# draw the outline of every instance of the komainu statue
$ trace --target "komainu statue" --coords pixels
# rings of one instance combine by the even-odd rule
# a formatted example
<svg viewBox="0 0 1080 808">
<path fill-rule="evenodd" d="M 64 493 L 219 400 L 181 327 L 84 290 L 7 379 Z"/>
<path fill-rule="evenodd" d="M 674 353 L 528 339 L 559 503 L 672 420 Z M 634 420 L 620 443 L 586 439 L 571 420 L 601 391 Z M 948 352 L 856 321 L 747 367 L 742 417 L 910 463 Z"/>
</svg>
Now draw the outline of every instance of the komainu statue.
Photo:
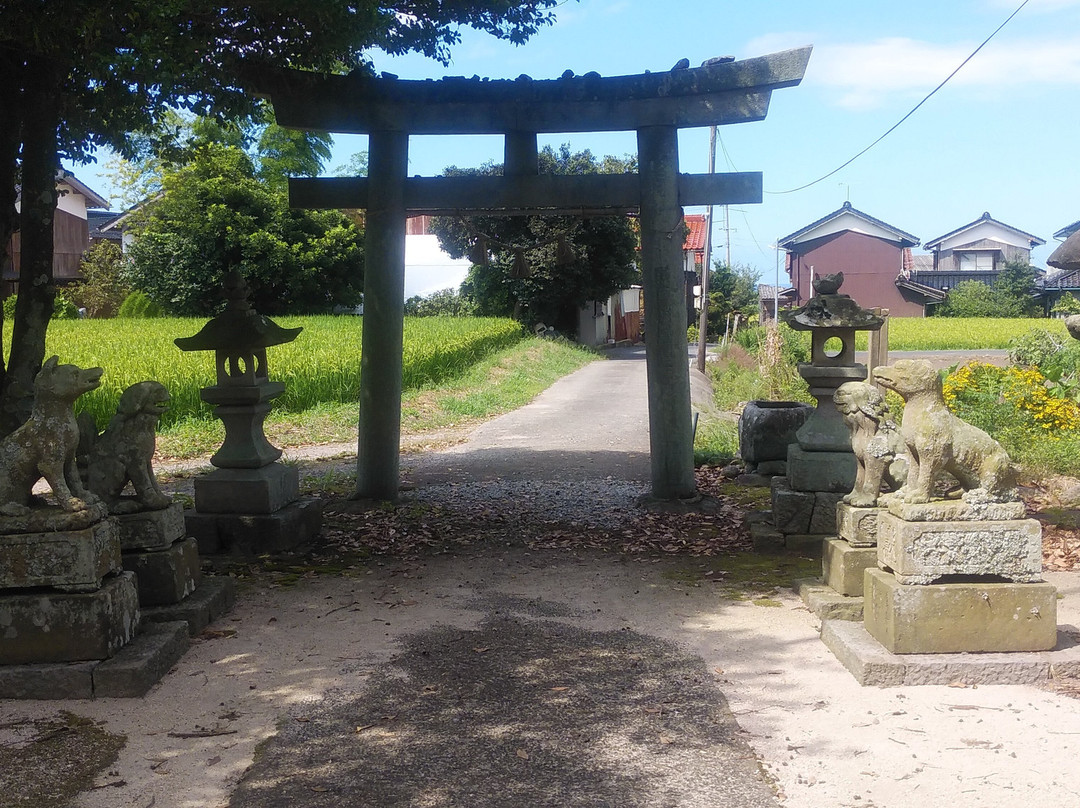
<svg viewBox="0 0 1080 808">
<path fill-rule="evenodd" d="M 33 487 L 42 477 L 46 479 L 60 508 L 69 513 L 85 512 L 101 505 L 98 498 L 86 490 L 77 470 L 76 459 L 79 432 L 74 411 L 74 402 L 81 395 L 98 387 L 103 372 L 101 368 L 82 368 L 68 364 L 60 365 L 56 355 L 45 362 L 34 381 L 34 401 L 29 419 L 0 442 L 0 516 L 19 517 L 29 514 L 33 506 L 46 505 L 44 501 L 33 496 Z"/>
<path fill-rule="evenodd" d="M 945 405 L 940 375 L 928 362 L 921 360 L 899 360 L 892 365 L 875 368 L 872 372 L 874 381 L 901 394 L 905 402 L 901 432 L 909 453 L 909 469 L 906 483 L 900 492 L 902 501 L 913 504 L 930 502 L 934 478 L 943 471 L 955 477 L 965 490 L 963 500 L 972 503 L 1016 501 L 1015 470 L 1004 448 L 986 433 L 952 414 Z"/>
<path fill-rule="evenodd" d="M 899 488 L 907 477 L 906 447 L 899 428 L 890 417 L 889 409 L 881 392 L 870 383 L 853 381 L 839 385 L 833 399 L 851 433 L 852 448 L 857 462 L 856 480 L 853 490 L 842 498 L 844 502 L 857 507 L 874 507 L 882 490 L 893 491 Z"/>
<path fill-rule="evenodd" d="M 165 387 L 156 381 L 143 381 L 130 386 L 122 393 L 117 410 L 104 432 L 98 436 L 92 418 L 80 418 L 81 438 L 79 452 L 87 489 L 105 501 L 110 513 L 116 514 L 147 510 L 159 510 L 167 507 L 173 502 L 159 487 L 151 465 L 156 443 L 156 429 L 159 418 L 168 406 L 169 395 Z M 134 496 L 121 495 L 130 481 Z"/>
</svg>

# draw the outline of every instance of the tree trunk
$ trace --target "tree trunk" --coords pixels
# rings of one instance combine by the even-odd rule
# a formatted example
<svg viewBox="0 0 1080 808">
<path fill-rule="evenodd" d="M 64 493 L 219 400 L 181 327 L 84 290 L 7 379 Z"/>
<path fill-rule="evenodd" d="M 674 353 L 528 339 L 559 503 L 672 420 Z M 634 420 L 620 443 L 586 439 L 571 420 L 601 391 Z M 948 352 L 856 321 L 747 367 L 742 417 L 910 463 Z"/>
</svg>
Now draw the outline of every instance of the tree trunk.
<svg viewBox="0 0 1080 808">
<path fill-rule="evenodd" d="M 46 330 L 52 313 L 55 293 L 53 281 L 53 225 L 57 203 L 56 178 L 59 167 L 58 148 L 58 128 L 59 108 L 55 68 L 48 59 L 33 57 L 26 62 L 23 102 L 22 197 L 20 219 L 21 252 L 18 295 L 9 361 L 0 398 L 0 434 L 7 435 L 26 419 L 32 399 L 33 381 L 44 360 Z"/>
</svg>

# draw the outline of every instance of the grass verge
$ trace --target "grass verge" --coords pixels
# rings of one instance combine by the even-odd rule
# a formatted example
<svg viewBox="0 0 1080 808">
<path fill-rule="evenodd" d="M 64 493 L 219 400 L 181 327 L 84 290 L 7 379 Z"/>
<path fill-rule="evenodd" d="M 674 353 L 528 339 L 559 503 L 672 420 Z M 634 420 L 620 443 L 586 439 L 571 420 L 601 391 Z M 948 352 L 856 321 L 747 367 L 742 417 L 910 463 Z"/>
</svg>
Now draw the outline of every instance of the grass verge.
<svg viewBox="0 0 1080 808">
<path fill-rule="evenodd" d="M 488 418 L 523 406 L 558 379 L 598 358 L 596 353 L 567 342 L 526 338 L 510 347 L 495 352 L 480 360 L 452 379 L 405 393 L 402 402 L 402 434 L 408 436 L 470 426 Z M 357 441 L 357 403 L 323 403 L 299 412 L 270 411 L 265 423 L 266 434 L 274 445 L 284 448 Z M 158 438 L 158 451 L 163 457 L 180 459 L 195 457 L 214 451 L 225 437 L 221 421 L 208 419 L 182 422 L 162 431 Z"/>
</svg>

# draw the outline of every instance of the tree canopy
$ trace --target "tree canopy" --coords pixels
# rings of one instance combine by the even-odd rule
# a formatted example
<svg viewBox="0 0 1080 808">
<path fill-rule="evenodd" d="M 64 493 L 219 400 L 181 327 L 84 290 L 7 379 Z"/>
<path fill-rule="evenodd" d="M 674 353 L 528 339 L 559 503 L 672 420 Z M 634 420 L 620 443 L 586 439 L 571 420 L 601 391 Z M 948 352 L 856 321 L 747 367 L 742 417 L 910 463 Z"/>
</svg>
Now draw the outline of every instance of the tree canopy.
<svg viewBox="0 0 1080 808">
<path fill-rule="evenodd" d="M 129 155 L 138 145 L 131 133 L 155 131 L 166 114 L 177 109 L 225 120 L 251 114 L 257 101 L 243 91 L 245 78 L 266 69 L 284 67 L 335 72 L 371 69 L 364 52 L 376 46 L 394 54 L 418 51 L 447 63 L 450 48 L 460 40 L 459 28 L 465 25 L 520 44 L 549 22 L 558 0 L 410 0 L 398 3 L 361 0 L 306 0 L 302 3 L 240 3 L 181 0 L 6 0 L 0 7 L 0 207 L 0 245 L 18 228 L 21 232 L 20 288 L 9 362 L 0 368 L 0 434 L 7 434 L 26 414 L 14 401 L 26 398 L 43 359 L 45 334 L 55 292 L 52 275 L 52 222 L 56 201 L 55 178 L 61 156 L 82 160 L 96 147 L 107 146 Z M 22 181 L 22 214 L 16 213 L 16 185 Z"/>
<path fill-rule="evenodd" d="M 964 317 L 1030 317 L 1039 315 L 1041 309 L 1032 296 L 1037 270 L 1025 261 L 1012 261 L 1006 263 L 991 287 L 979 281 L 971 280 L 958 282 L 947 294 L 946 299 L 938 308 L 937 316 Z"/>
<path fill-rule="evenodd" d="M 431 228 L 452 258 L 469 257 L 475 262 L 460 290 L 463 297 L 471 301 L 478 314 L 488 316 L 510 316 L 533 323 L 541 321 L 569 334 L 577 330 L 578 309 L 589 301 L 606 300 L 613 292 L 639 281 L 636 265 L 637 237 L 633 221 L 624 216 L 578 218 L 569 216 L 520 216 L 512 217 L 435 218 Z M 540 174 L 624 173 L 635 169 L 634 158 L 621 159 L 609 156 L 598 159 L 589 151 L 573 152 L 565 144 L 558 150 L 546 146 L 539 154 Z M 490 163 L 478 169 L 447 168 L 445 175 L 502 174 L 502 166 Z"/>
<path fill-rule="evenodd" d="M 739 264 L 730 266 L 717 259 L 710 274 L 709 281 L 708 330 L 710 339 L 718 339 L 724 335 L 728 319 L 734 314 L 740 314 L 742 324 L 755 322 L 758 316 L 760 304 L 757 285 L 759 274 L 754 268 Z"/>
</svg>

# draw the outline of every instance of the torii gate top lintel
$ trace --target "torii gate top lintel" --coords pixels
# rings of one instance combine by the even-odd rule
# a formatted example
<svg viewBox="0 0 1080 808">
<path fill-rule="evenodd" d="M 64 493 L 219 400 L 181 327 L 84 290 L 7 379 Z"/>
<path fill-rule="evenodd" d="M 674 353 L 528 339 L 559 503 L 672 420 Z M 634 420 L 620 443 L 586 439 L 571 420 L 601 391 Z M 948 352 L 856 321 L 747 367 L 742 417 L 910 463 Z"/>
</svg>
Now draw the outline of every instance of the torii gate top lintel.
<svg viewBox="0 0 1080 808">
<path fill-rule="evenodd" d="M 365 135 L 378 130 L 402 131 L 412 134 L 503 134 L 511 132 L 570 132 L 633 131 L 649 125 L 669 125 L 685 128 L 759 120 L 765 118 L 772 89 L 795 86 L 801 81 L 812 50 L 809 46 L 764 56 L 694 68 L 604 78 L 594 73 L 575 77 L 568 71 L 562 78 L 549 80 L 493 80 L 455 77 L 420 81 L 362 75 L 329 75 L 298 71 L 279 71 L 257 79 L 258 89 L 272 98 L 279 125 Z"/>
</svg>

